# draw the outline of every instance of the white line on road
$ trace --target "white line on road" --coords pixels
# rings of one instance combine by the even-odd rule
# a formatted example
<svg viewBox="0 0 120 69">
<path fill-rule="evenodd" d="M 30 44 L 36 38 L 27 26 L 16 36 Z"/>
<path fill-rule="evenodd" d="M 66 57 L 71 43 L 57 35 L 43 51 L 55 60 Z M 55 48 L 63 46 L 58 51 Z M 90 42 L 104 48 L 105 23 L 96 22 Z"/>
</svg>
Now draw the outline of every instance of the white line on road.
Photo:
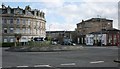
<svg viewBox="0 0 120 69">
<path fill-rule="evenodd" d="M 75 65 L 75 63 L 67 63 L 65 64 L 59 64 L 62 65 Z"/>
<path fill-rule="evenodd" d="M 30 67 L 28 66 L 15 66 L 18 67 Z"/>
<path fill-rule="evenodd" d="M 93 62 L 89 62 L 93 64 L 96 63 L 103 63 L 105 61 L 95 61 Z"/>
<path fill-rule="evenodd" d="M 49 65 L 36 65 L 33 67 L 52 67 Z"/>
</svg>

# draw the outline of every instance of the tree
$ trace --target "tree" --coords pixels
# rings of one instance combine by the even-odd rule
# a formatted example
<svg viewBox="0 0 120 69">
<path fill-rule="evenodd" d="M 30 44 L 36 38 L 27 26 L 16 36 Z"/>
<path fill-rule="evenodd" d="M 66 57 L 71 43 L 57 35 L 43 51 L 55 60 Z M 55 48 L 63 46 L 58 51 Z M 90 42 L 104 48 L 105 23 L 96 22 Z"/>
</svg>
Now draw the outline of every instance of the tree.
<svg viewBox="0 0 120 69">
<path fill-rule="evenodd" d="M 22 36 L 21 34 L 14 33 L 16 34 L 14 35 L 17 41 L 16 43 L 15 41 L 15 47 L 17 42 L 18 45 L 19 43 L 19 41 Z"/>
</svg>

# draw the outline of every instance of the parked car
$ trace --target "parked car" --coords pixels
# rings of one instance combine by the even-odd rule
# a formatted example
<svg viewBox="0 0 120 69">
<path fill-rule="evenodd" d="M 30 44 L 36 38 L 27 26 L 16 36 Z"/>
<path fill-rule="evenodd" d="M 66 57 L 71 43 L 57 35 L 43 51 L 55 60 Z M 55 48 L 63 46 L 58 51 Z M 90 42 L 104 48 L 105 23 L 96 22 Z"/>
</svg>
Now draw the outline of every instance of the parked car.
<svg viewBox="0 0 120 69">
<path fill-rule="evenodd" d="M 71 45 L 75 46 L 76 44 L 72 42 L 64 42 L 60 45 Z"/>
<path fill-rule="evenodd" d="M 56 41 L 52 41 L 52 44 L 55 45 L 58 43 Z"/>
</svg>

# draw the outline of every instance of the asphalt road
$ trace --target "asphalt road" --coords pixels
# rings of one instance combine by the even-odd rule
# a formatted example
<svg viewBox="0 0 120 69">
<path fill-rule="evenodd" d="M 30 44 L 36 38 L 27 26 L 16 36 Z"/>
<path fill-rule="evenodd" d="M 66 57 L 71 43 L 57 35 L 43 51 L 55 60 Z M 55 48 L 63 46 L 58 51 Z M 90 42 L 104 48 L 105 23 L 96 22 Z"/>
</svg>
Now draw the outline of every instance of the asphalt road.
<svg viewBox="0 0 120 69">
<path fill-rule="evenodd" d="M 68 51 L 52 52 L 11 52 L 3 51 L 7 48 L 3 48 L 2 51 L 2 67 L 117 67 L 118 65 L 119 64 L 112 61 L 118 58 L 118 48 L 116 47 L 84 47 L 80 50 L 72 51 Z"/>
</svg>

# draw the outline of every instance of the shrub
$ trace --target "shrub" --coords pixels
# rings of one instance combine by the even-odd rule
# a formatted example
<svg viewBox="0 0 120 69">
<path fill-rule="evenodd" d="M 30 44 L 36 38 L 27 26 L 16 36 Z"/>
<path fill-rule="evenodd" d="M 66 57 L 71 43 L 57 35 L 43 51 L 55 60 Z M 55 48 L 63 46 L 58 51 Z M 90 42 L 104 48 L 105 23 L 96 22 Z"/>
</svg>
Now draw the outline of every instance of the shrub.
<svg viewBox="0 0 120 69">
<path fill-rule="evenodd" d="M 5 42 L 7 43 L 2 43 L 2 47 L 10 47 L 14 46 L 14 42 Z"/>
<path fill-rule="evenodd" d="M 49 46 L 50 45 L 50 41 L 40 41 L 42 42 L 38 41 L 30 41 L 29 44 L 29 46 Z"/>
<path fill-rule="evenodd" d="M 0 43 L 0 47 L 2 47 L 2 43 Z"/>
</svg>

